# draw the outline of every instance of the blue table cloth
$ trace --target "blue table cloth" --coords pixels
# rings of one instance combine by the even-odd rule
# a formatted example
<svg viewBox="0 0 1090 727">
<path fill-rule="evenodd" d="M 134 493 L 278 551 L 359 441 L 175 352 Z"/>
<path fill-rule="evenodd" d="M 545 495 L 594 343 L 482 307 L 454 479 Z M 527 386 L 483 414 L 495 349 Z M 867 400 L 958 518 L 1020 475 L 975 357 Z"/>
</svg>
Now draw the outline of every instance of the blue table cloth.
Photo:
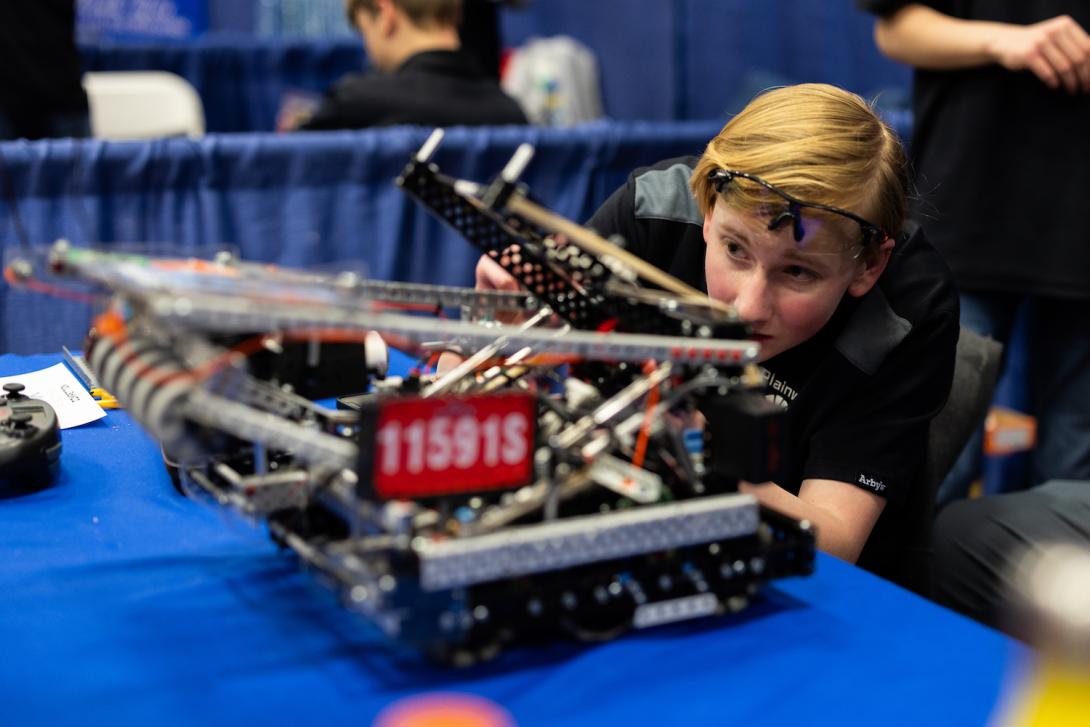
<svg viewBox="0 0 1090 727">
<path fill-rule="evenodd" d="M 980 725 L 986 722 L 1023 647 L 998 634 L 833 558 L 820 556 L 813 577 L 777 581 L 764 600 L 741 614 L 637 632 L 604 644 L 556 643 L 542 648 L 514 648 L 491 663 L 465 670 L 442 669 L 384 644 L 367 624 L 344 611 L 264 535 L 234 516 L 175 494 L 162 466 L 158 449 L 122 410 L 95 423 L 63 432 L 62 474 L 54 487 L 32 495 L 0 500 L 0 724 L 28 724 L 264 724 L 368 724 L 377 713 L 405 697 L 439 691 L 480 696 L 503 707 L 521 725 L 845 725 Z M 57 356 L 0 356 L 0 376 L 56 364 Z"/>
</svg>

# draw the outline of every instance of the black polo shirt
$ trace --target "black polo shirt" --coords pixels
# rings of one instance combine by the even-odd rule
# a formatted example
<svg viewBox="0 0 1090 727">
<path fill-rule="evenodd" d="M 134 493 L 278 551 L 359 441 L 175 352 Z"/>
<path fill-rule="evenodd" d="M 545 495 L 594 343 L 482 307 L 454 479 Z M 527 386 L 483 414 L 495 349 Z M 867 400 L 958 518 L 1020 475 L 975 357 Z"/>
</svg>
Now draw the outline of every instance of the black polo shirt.
<svg viewBox="0 0 1090 727">
<path fill-rule="evenodd" d="M 827 325 L 812 339 L 765 362 L 768 396 L 788 410 L 789 474 L 779 485 L 796 496 L 805 479 L 828 479 L 849 483 L 884 497 L 888 502 L 859 559 L 859 565 L 899 582 L 907 582 L 921 565 L 915 562 L 929 535 L 934 495 L 921 485 L 930 421 L 945 403 L 951 384 L 958 331 L 958 301 L 948 268 L 917 226 L 900 235 L 890 262 L 876 286 L 862 298 L 845 297 Z M 602 233 L 623 235 L 630 251 L 706 293 L 702 218 L 688 186 L 696 157 L 668 160 L 636 172 L 595 214 L 589 224 Z"/>
<path fill-rule="evenodd" d="M 980 67 L 946 71 L 916 70 L 913 97 L 914 125 L 910 149 L 916 171 L 919 196 L 914 213 L 949 264 L 960 287 L 970 291 L 1010 292 L 1066 299 L 1090 300 L 1090 233 L 1085 219 L 1090 189 L 1090 94 L 1051 90 L 1030 71 L 1010 72 L 995 63 Z M 1090 2 L 1066 0 L 931 0 L 921 3 L 958 19 L 994 21 L 1026 25 L 1067 13 L 1090 33 Z M 905 0 L 857 0 L 857 6 L 883 16 L 909 3 Z"/>
<path fill-rule="evenodd" d="M 468 55 L 457 51 L 428 51 L 412 56 L 392 73 L 373 72 L 348 76 L 337 83 L 329 90 L 315 115 L 300 128 L 309 130 L 359 128 L 405 124 L 436 126 L 524 124 L 528 121 L 517 102 L 502 91 L 495 79 L 487 76 Z"/>
<path fill-rule="evenodd" d="M 81 65 L 75 41 L 75 0 L 6 0 L 0 3 L 0 112 L 14 124 L 17 135 L 35 139 L 48 133 L 49 125 L 45 120 L 48 116 L 86 113 L 88 108 L 86 96 L 81 84 Z"/>
</svg>

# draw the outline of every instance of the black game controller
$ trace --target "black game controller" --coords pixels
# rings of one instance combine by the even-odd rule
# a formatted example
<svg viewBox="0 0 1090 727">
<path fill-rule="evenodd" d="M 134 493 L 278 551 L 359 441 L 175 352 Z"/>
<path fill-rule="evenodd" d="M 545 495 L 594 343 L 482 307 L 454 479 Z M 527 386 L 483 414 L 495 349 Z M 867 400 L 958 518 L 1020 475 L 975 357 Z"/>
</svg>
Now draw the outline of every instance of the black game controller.
<svg viewBox="0 0 1090 727">
<path fill-rule="evenodd" d="M 5 396 L 0 398 L 0 495 L 28 492 L 44 488 L 50 484 L 58 468 L 61 449 L 61 441 L 56 413 L 47 402 L 29 398 L 22 394 L 24 385 L 16 383 L 9 383 L 2 386 Z"/>
</svg>

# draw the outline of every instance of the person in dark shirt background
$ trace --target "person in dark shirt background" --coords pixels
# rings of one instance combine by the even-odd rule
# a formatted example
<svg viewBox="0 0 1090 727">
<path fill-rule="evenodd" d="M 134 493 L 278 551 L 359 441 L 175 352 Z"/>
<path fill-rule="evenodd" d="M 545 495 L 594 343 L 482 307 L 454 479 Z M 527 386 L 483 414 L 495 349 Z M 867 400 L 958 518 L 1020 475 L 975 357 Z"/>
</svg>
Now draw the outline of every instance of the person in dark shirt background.
<svg viewBox="0 0 1090 727">
<path fill-rule="evenodd" d="M 965 500 L 968 485 L 980 472 L 980 437 L 970 444 L 941 489 L 935 531 L 936 595 L 941 603 L 991 625 L 1001 627 L 1006 595 L 1013 592 L 1014 565 L 1025 551 L 1060 541 L 1090 546 L 1090 236 L 1085 220 L 1090 178 L 1090 2 L 1080 0 L 857 0 L 858 5 L 876 15 L 875 36 L 880 49 L 890 58 L 915 66 L 913 154 L 929 232 L 953 271 L 961 293 L 961 324 L 1007 342 L 1019 311 L 1028 312 L 1029 346 L 1028 378 L 1031 412 L 1037 419 L 1037 436 L 1028 491 Z"/>
<path fill-rule="evenodd" d="M 475 59 L 481 70 L 496 80 L 500 80 L 500 71 L 502 50 L 500 37 L 499 16 L 499 7 L 504 0 L 463 0 L 462 19 L 459 29 L 459 37 L 462 50 Z"/>
<path fill-rule="evenodd" d="M 91 135 L 87 97 L 81 84 L 80 61 L 75 41 L 75 0 L 4 0 L 0 5 L 0 139 L 60 137 L 85 137 Z"/>
<path fill-rule="evenodd" d="M 503 93 L 495 79 L 470 56 L 461 51 L 458 30 L 462 9 L 462 0 L 345 0 L 350 22 L 360 31 L 374 71 L 346 77 L 332 87 L 312 116 L 299 126 L 305 130 L 356 128 L 402 124 L 412 124 L 432 126 L 522 124 L 527 122 L 525 115 L 516 101 Z"/>
<path fill-rule="evenodd" d="M 890 58 L 914 66 L 914 132 L 911 146 L 921 199 L 915 212 L 952 268 L 961 293 L 962 326 L 1005 343 L 1011 339 L 1018 314 L 1026 312 L 1031 339 L 1027 378 L 1030 412 L 1038 421 L 1038 439 L 1027 484 L 1036 485 L 1055 479 L 1090 479 L 1090 323 L 1090 237 L 1084 219 L 1090 186 L 1090 32 L 1090 2 L 1063 0 L 926 0 L 860 0 L 859 5 L 877 15 L 875 31 L 879 48 Z M 939 492 L 940 506 L 964 497 L 981 468 L 981 437 L 977 435 Z"/>
<path fill-rule="evenodd" d="M 527 5 L 531 0 L 463 0 L 462 22 L 459 28 L 459 34 L 462 50 L 476 59 L 481 69 L 495 79 L 500 81 L 504 55 L 504 51 L 501 34 L 501 8 L 519 9 Z"/>
</svg>

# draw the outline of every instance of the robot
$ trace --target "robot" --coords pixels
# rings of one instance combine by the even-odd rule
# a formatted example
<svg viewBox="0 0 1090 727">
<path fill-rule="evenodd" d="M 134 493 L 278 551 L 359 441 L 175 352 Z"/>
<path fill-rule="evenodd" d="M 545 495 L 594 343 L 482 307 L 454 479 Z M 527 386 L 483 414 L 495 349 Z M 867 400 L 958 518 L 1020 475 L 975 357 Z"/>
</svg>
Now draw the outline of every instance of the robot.
<svg viewBox="0 0 1090 727">
<path fill-rule="evenodd" d="M 409 163 L 396 183 L 515 277 L 523 293 L 365 280 L 353 273 L 323 274 L 244 262 L 228 254 L 205 260 L 125 255 L 56 244 L 38 260 L 15 261 L 7 278 L 25 282 L 44 276 L 81 281 L 110 295 L 110 307 L 97 318 L 84 355 L 98 378 L 160 444 L 184 491 L 209 498 L 260 523 L 337 594 L 346 607 L 367 617 L 392 639 L 459 667 L 492 658 L 510 643 L 568 637 L 587 640 L 612 639 L 625 631 L 742 609 L 766 580 L 813 572 L 813 527 L 762 507 L 735 483 L 775 479 L 783 455 L 782 410 L 765 399 L 757 346 L 733 311 L 630 254 L 623 247 L 540 207 L 518 181 L 534 150 L 524 145 L 491 184 L 447 178 L 429 161 L 442 136 L 437 131 Z M 352 385 L 366 392 L 340 400 L 347 408 L 329 408 L 300 395 L 295 368 L 274 363 L 290 351 L 316 361 L 333 345 L 355 351 Z M 390 344 L 432 362 L 441 353 L 459 354 L 458 364 L 440 373 L 427 368 L 397 377 L 386 370 Z"/>
</svg>

